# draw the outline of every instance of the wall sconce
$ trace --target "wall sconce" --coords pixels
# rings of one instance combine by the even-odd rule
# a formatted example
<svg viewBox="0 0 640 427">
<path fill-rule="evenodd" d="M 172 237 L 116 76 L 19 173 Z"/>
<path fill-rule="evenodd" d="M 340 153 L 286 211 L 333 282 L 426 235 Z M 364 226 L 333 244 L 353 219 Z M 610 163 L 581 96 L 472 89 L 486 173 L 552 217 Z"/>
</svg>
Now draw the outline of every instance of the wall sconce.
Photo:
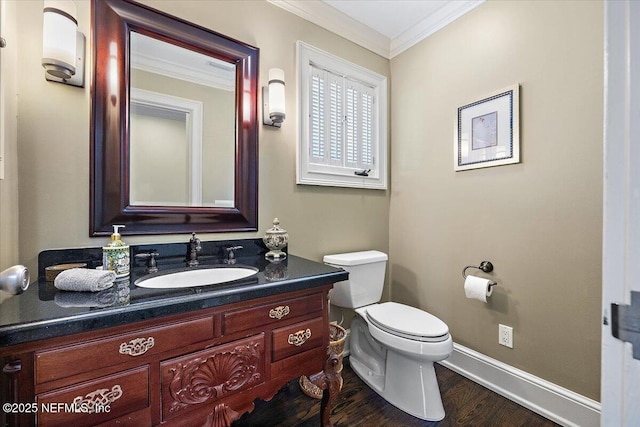
<svg viewBox="0 0 640 427">
<path fill-rule="evenodd" d="M 70 0 L 45 0 L 43 12 L 43 47 L 42 64 L 46 71 L 45 76 L 46 80 L 84 87 L 84 60 L 85 38 L 84 34 L 77 31 L 76 4 Z"/>
<path fill-rule="evenodd" d="M 282 69 L 274 68 L 269 70 L 269 81 L 268 86 L 263 86 L 262 90 L 263 102 L 263 124 L 279 128 L 284 120 L 286 115 L 285 112 L 285 91 L 284 72 Z"/>
</svg>

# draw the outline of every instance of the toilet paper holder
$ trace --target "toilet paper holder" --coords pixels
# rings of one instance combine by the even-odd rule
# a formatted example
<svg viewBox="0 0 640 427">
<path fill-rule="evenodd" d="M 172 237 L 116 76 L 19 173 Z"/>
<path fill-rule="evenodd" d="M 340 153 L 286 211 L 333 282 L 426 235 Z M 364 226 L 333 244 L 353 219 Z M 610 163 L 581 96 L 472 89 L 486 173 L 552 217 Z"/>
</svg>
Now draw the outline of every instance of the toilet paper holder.
<svg viewBox="0 0 640 427">
<path fill-rule="evenodd" d="M 493 264 L 489 261 L 482 261 L 479 266 L 469 265 L 464 267 L 462 271 L 462 275 L 465 280 L 467 277 L 466 270 L 470 268 L 473 268 L 478 269 L 486 273 L 492 272 L 494 268 L 493 269 Z M 491 287 L 496 285 L 498 284 L 494 281 L 490 281 L 489 283 L 489 287 Z"/>
</svg>

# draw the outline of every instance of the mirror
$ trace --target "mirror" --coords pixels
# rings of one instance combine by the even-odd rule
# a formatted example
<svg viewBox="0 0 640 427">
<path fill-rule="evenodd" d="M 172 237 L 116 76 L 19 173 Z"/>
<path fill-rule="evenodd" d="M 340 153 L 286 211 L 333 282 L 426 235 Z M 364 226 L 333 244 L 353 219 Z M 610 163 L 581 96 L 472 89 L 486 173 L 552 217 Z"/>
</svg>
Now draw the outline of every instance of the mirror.
<svg viewBox="0 0 640 427">
<path fill-rule="evenodd" d="M 130 35 L 130 114 L 129 118 L 130 170 L 130 203 L 134 206 L 188 206 L 233 207 L 235 139 L 235 65 L 132 31 Z"/>
<path fill-rule="evenodd" d="M 151 234 L 200 232 L 257 231 L 257 101 L 258 49 L 140 4 L 124 0 L 94 0 L 92 4 L 94 52 L 92 113 L 91 176 L 91 236 L 109 235 L 113 224 L 126 224 L 123 234 Z"/>
</svg>

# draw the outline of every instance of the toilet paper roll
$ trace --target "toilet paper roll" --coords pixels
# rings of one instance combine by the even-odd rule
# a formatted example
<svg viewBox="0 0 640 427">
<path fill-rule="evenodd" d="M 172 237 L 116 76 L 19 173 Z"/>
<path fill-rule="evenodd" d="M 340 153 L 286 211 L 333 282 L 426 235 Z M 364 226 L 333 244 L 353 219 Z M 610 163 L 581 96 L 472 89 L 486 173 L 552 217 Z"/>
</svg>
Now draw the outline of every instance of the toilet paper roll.
<svg viewBox="0 0 640 427">
<path fill-rule="evenodd" d="M 492 282 L 488 279 L 487 279 L 469 275 L 465 280 L 464 286 L 465 292 L 466 297 L 472 299 L 476 299 L 486 303 L 487 301 L 487 297 L 491 296 L 493 287 L 488 285 Z"/>
</svg>

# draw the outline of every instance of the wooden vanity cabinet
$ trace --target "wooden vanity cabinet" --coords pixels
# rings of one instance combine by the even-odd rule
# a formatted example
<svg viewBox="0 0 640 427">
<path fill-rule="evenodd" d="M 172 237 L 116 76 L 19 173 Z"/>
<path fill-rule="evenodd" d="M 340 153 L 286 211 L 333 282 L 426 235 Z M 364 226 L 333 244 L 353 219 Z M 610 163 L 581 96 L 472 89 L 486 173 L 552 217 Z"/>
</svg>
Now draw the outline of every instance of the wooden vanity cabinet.
<svg viewBox="0 0 640 427">
<path fill-rule="evenodd" d="M 166 317 L 150 319 L 127 325 L 18 345 L 4 350 L 5 372 L 11 361 L 18 369 L 5 375 L 6 402 L 35 403 L 28 413 L 7 414 L 10 425 L 66 426 L 125 425 L 228 426 L 245 412 L 253 410 L 255 399 L 269 400 L 290 380 L 322 370 L 325 365 L 329 343 L 328 314 L 328 285 L 225 305 Z M 322 425 L 331 425 L 325 415 Z M 331 410 L 324 407 L 323 415 Z"/>
</svg>

